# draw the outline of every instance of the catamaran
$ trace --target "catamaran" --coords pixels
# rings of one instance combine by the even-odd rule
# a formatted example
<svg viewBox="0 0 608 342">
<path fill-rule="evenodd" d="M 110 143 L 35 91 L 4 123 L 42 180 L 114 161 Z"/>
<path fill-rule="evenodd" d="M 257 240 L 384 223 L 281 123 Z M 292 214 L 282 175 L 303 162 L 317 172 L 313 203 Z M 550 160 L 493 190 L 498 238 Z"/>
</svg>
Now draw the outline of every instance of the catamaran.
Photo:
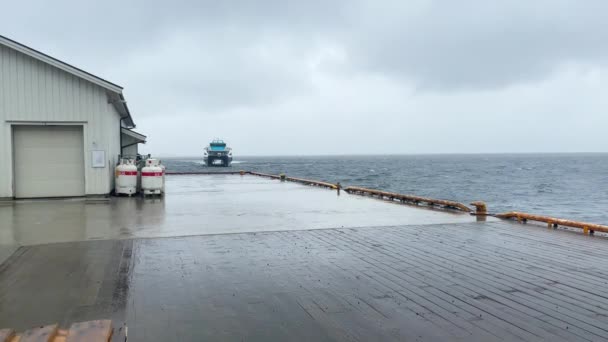
<svg viewBox="0 0 608 342">
<path fill-rule="evenodd" d="M 204 155 L 203 159 L 205 164 L 208 166 L 222 166 L 226 167 L 231 165 L 232 161 L 232 149 L 226 145 L 224 141 L 220 139 L 214 139 L 204 150 Z"/>
</svg>

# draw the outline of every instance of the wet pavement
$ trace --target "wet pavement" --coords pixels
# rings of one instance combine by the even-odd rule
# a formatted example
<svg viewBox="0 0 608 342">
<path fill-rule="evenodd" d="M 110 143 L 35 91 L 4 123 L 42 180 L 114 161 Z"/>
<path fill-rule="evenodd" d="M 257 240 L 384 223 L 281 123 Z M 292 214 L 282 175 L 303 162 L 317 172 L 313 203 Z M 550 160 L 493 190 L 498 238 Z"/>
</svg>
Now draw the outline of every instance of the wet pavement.
<svg viewBox="0 0 608 342">
<path fill-rule="evenodd" d="M 489 222 L 267 232 L 147 239 L 74 242 L 23 247 L 0 267 L 0 325 L 21 329 L 57 321 L 65 326 L 75 321 L 110 318 L 119 326 L 126 324 L 129 328 L 129 341 L 284 341 L 573 341 L 602 341 L 608 339 L 608 298 L 601 293 L 608 276 L 608 264 L 590 261 L 607 259 L 606 240 L 570 232 L 502 222 Z"/>
<path fill-rule="evenodd" d="M 0 326 L 23 331 L 34 326 L 57 323 L 64 327 L 68 327 L 75 322 L 101 319 L 112 319 L 116 322 L 124 322 L 124 307 L 126 299 L 132 240 L 113 240 L 107 241 L 64 243 L 22 247 L 5 262 L 0 265 Z"/>
<path fill-rule="evenodd" d="M 502 221 L 474 222 L 470 216 L 446 214 L 353 196 L 337 196 L 328 190 L 274 182 L 253 177 L 218 176 L 213 184 L 203 176 L 170 179 L 170 190 L 164 200 L 115 199 L 109 204 L 86 204 L 78 201 L 18 203 L 12 206 L 13 227 L 21 227 L 14 241 L 29 241 L 0 266 L 0 326 L 23 330 L 33 326 L 57 322 L 64 326 L 77 321 L 110 318 L 116 326 L 128 325 L 129 341 L 436 341 L 602 341 L 608 339 L 608 297 L 601 293 L 608 281 L 607 238 Z M 34 230 L 25 229 L 29 222 L 41 222 L 36 228 L 44 230 L 45 222 L 55 222 L 49 227 L 60 227 L 58 239 L 83 241 L 36 244 Z M 110 225 L 98 223 L 113 217 L 102 208 L 116 208 L 117 203 L 133 203 L 136 215 L 119 214 Z M 35 211 L 18 213 L 20 205 L 46 207 L 47 221 Z M 63 217 L 83 213 L 85 218 Z M 85 224 L 86 230 L 72 225 Z"/>
<path fill-rule="evenodd" d="M 350 195 L 343 192 L 338 197 L 334 191 L 291 183 L 285 183 L 254 176 L 222 175 L 207 175 L 203 176 L 167 176 L 167 193 L 165 198 L 112 198 L 107 202 L 93 202 L 80 199 L 68 200 L 17 201 L 10 205 L 0 206 L 0 236 L 4 244 L 25 245 L 88 240 L 163 237 L 266 231 L 410 224 L 426 224 L 456 222 L 470 222 L 475 219 L 466 214 L 441 212 L 395 204 L 388 204 L 381 201 Z"/>
<path fill-rule="evenodd" d="M 14 244 L 0 244 L 0 264 L 14 253 L 18 248 L 18 246 Z"/>
</svg>

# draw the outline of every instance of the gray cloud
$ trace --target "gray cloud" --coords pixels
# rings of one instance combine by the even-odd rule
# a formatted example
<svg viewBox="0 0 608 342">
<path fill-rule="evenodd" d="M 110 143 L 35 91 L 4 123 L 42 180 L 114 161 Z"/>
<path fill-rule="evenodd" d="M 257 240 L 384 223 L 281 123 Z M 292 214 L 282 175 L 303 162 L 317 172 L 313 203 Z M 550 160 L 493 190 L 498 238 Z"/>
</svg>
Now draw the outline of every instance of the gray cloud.
<svg viewBox="0 0 608 342">
<path fill-rule="evenodd" d="M 607 125 L 605 90 L 608 29 L 603 17 L 608 11 L 608 3 L 601 1 L 424 1 L 268 1 L 128 1 L 82 2 L 74 1 L 11 3 L 0 16 L 0 33 L 123 85 L 138 126 L 150 136 L 149 151 L 164 154 L 196 154 L 207 137 L 224 135 L 247 154 L 486 152 L 530 151 L 607 150 L 601 127 Z M 387 141 L 382 147 L 370 145 L 361 136 Z M 279 146 L 267 140 L 270 135 L 287 141 Z M 551 139 L 556 136 L 579 137 L 575 142 Z M 171 136 L 170 142 L 155 140 L 154 136 Z M 481 123 L 490 130 L 476 130 L 472 127 Z M 420 144 L 416 139 L 434 141 Z"/>
<path fill-rule="evenodd" d="M 408 1 L 388 9 L 371 5 L 357 11 L 365 21 L 361 36 L 352 37 L 348 44 L 353 47 L 352 54 L 360 65 L 378 72 L 397 75 L 413 82 L 419 87 L 438 89 L 503 87 L 514 83 L 541 80 L 566 63 L 603 64 L 608 56 L 608 46 L 602 42 L 608 41 L 608 32 L 604 14 L 608 12 L 608 3 L 601 1 L 442 1 L 418 1 L 419 6 L 414 6 Z"/>
</svg>

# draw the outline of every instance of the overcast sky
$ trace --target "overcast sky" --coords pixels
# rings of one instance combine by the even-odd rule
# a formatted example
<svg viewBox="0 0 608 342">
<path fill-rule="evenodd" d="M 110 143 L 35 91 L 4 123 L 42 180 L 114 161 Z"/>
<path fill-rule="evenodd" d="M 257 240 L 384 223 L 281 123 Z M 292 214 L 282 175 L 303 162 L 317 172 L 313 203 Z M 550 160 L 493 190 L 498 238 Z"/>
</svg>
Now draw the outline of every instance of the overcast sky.
<svg viewBox="0 0 608 342">
<path fill-rule="evenodd" d="M 139 132 L 148 135 L 148 144 L 140 150 L 163 156 L 179 155 L 196 156 L 213 137 L 222 137 L 233 147 L 235 155 L 285 155 L 411 153 L 562 152 L 608 152 L 608 0 L 491 1 L 487 0 L 329 1 L 317 0 L 193 1 L 43 1 L 3 1 L 0 17 L 0 33 L 122 86 Z"/>
</svg>

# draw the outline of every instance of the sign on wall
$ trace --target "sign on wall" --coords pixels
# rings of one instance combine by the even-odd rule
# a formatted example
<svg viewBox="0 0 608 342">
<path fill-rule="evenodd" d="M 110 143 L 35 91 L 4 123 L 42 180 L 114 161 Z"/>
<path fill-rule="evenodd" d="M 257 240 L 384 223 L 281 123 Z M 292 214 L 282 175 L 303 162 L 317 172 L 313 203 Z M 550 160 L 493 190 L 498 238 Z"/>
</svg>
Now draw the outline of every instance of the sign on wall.
<svg viewBox="0 0 608 342">
<path fill-rule="evenodd" d="M 91 157 L 92 163 L 92 167 L 95 168 L 105 168 L 106 164 L 105 159 L 105 151 L 103 150 L 93 150 L 92 153 L 92 159 Z"/>
</svg>

